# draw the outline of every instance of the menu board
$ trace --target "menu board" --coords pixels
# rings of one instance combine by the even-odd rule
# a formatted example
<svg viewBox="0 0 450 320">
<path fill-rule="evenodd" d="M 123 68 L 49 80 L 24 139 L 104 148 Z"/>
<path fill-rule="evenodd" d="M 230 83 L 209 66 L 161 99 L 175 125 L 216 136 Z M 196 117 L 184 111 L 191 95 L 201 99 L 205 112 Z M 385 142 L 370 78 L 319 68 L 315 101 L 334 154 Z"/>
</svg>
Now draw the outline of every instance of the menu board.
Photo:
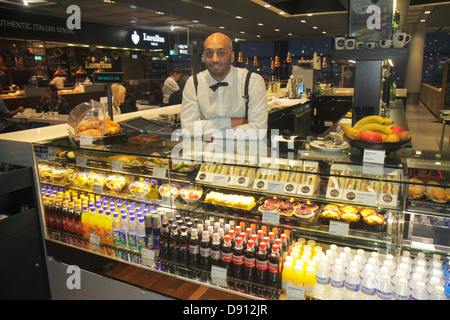
<svg viewBox="0 0 450 320">
<path fill-rule="evenodd" d="M 392 32 L 393 4 L 393 0 L 349 0 L 348 29 L 348 36 L 355 38 L 359 41 L 366 42 L 384 40 L 390 40 Z"/>
</svg>

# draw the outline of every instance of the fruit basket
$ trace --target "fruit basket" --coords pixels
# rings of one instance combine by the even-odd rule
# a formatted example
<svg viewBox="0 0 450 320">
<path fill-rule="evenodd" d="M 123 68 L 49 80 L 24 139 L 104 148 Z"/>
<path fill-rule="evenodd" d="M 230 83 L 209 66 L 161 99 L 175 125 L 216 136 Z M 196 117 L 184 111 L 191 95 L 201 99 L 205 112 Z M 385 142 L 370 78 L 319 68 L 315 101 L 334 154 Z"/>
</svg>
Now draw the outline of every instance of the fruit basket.
<svg viewBox="0 0 450 320">
<path fill-rule="evenodd" d="M 411 139 L 406 140 L 397 142 L 375 142 L 359 140 L 351 139 L 344 135 L 344 139 L 349 143 L 351 147 L 358 149 L 362 151 L 365 149 L 386 150 L 384 151 L 388 152 L 392 152 L 396 151 L 405 147 L 409 144 L 411 143 Z"/>
</svg>

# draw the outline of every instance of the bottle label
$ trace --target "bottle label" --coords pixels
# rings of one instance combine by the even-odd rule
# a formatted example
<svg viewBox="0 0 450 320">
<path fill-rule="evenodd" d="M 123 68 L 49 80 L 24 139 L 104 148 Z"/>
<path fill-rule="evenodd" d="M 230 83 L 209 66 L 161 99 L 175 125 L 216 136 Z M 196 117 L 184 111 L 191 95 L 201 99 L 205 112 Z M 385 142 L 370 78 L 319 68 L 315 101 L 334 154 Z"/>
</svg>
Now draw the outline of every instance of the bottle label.
<svg viewBox="0 0 450 320">
<path fill-rule="evenodd" d="M 211 251 L 209 247 L 208 248 L 204 248 L 200 247 L 200 256 L 205 257 L 209 257 L 210 255 L 210 251 Z"/>
<path fill-rule="evenodd" d="M 268 266 L 269 272 L 276 274 L 279 273 L 279 264 L 275 263 L 269 263 Z"/>
<path fill-rule="evenodd" d="M 234 255 L 233 256 L 233 264 L 236 265 L 243 265 L 244 263 L 244 255 L 238 255 L 240 256 Z"/>
<path fill-rule="evenodd" d="M 128 236 L 128 243 L 131 249 L 132 248 L 137 248 L 137 234 L 134 232 L 130 232 Z"/>
<path fill-rule="evenodd" d="M 120 232 L 121 231 L 117 229 L 113 229 L 113 243 L 116 245 L 121 243 Z"/>
<path fill-rule="evenodd" d="M 377 290 L 377 295 L 380 299 L 385 300 L 391 300 L 392 298 L 392 292 L 383 292 L 379 290 Z"/>
<path fill-rule="evenodd" d="M 219 250 L 211 250 L 211 259 L 216 260 L 220 260 L 221 258 L 221 251 Z"/>
<path fill-rule="evenodd" d="M 316 283 L 320 285 L 328 285 L 330 283 L 330 279 L 328 277 L 324 277 L 316 276 Z"/>
<path fill-rule="evenodd" d="M 354 284 L 346 282 L 345 283 L 345 287 L 348 291 L 357 292 L 360 290 L 360 284 Z"/>
<path fill-rule="evenodd" d="M 258 260 L 256 262 L 256 268 L 259 270 L 263 271 L 268 269 L 269 261 L 267 260 L 262 261 Z"/>
<path fill-rule="evenodd" d="M 366 295 L 372 296 L 376 295 L 376 290 L 377 289 L 368 287 L 362 286 L 361 287 L 361 292 Z"/>
<path fill-rule="evenodd" d="M 222 260 L 223 262 L 227 262 L 227 263 L 232 261 L 233 259 L 233 255 L 230 251 L 230 253 L 223 253 L 222 251 Z"/>
<path fill-rule="evenodd" d="M 344 286 L 344 280 L 335 280 L 331 279 L 330 284 L 332 287 L 337 288 L 343 288 Z"/>
<path fill-rule="evenodd" d="M 194 255 L 199 253 L 199 245 L 189 245 L 189 250 L 190 254 L 193 254 Z"/>
<path fill-rule="evenodd" d="M 245 267 L 250 268 L 254 268 L 256 265 L 256 258 L 249 258 L 245 257 L 244 260 Z"/>
</svg>

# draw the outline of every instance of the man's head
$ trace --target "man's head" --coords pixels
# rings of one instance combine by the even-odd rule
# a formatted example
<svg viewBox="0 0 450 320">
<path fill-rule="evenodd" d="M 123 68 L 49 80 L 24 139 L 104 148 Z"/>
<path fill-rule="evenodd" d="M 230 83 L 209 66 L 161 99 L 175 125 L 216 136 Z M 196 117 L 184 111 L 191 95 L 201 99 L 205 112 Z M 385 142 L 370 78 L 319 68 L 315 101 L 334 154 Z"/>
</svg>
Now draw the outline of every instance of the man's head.
<svg viewBox="0 0 450 320">
<path fill-rule="evenodd" d="M 220 81 L 224 79 L 228 74 L 231 68 L 231 64 L 234 60 L 234 54 L 232 46 L 232 42 L 230 38 L 224 34 L 220 33 L 214 33 L 207 38 L 204 43 L 204 59 L 206 67 L 210 73 L 210 74 L 215 80 Z"/>
<path fill-rule="evenodd" d="M 182 72 L 182 70 L 178 67 L 174 67 L 176 68 L 173 68 L 171 72 L 171 76 L 173 77 L 175 81 L 177 81 L 181 78 Z"/>
<path fill-rule="evenodd" d="M 51 97 L 53 98 L 57 96 L 57 87 L 55 85 L 51 84 L 46 87 L 46 93 Z"/>
</svg>

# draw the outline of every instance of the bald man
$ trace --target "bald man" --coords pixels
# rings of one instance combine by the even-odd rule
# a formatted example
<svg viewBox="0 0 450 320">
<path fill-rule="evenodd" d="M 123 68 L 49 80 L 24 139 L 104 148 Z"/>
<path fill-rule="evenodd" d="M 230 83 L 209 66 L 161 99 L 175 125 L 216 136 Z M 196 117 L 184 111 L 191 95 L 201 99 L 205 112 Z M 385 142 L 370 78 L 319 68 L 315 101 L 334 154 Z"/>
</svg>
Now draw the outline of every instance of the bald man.
<svg viewBox="0 0 450 320">
<path fill-rule="evenodd" d="M 233 67 L 234 55 L 231 39 L 223 33 L 214 33 L 207 38 L 204 43 L 204 62 L 207 69 L 189 78 L 184 88 L 181 115 L 182 128 L 187 130 L 192 134 L 200 131 L 194 131 L 194 127 L 198 128 L 201 124 L 202 132 L 215 129 L 223 131 L 227 129 L 239 129 L 245 131 L 249 129 L 258 130 L 267 130 L 267 123 L 268 113 L 265 82 L 262 77 L 252 72 L 248 79 L 248 96 L 245 95 L 245 84 L 247 80 L 248 69 Z"/>
</svg>

